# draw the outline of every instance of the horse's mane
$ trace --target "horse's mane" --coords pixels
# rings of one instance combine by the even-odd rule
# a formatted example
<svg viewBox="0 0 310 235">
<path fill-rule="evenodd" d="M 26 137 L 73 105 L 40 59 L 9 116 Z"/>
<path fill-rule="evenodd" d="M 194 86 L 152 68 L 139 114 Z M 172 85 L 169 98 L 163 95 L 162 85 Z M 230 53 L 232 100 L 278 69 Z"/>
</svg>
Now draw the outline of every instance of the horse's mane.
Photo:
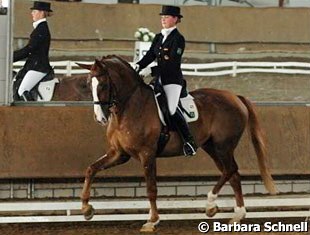
<svg viewBox="0 0 310 235">
<path fill-rule="evenodd" d="M 120 61 L 122 64 L 126 65 L 129 69 L 133 70 L 133 69 L 127 61 L 121 57 L 116 55 L 106 55 L 108 56 L 103 56 L 101 60 L 101 61 L 105 62 L 104 61 L 108 60 L 112 60 L 116 59 Z"/>
<path fill-rule="evenodd" d="M 101 58 L 101 62 L 106 63 L 112 62 L 114 65 L 116 59 L 116 63 L 120 64 L 125 66 L 135 78 L 138 81 L 142 84 L 146 86 L 148 86 L 139 75 L 126 60 L 119 56 L 115 55 L 106 55 L 108 56 L 104 56 Z"/>
</svg>

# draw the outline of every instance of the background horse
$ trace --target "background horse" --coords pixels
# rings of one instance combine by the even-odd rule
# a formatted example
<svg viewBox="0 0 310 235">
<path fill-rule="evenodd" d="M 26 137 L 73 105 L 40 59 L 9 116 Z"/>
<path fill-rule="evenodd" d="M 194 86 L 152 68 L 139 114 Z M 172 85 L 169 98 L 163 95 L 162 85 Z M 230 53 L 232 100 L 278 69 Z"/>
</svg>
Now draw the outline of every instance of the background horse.
<svg viewBox="0 0 310 235">
<path fill-rule="evenodd" d="M 54 95 L 53 93 L 52 101 L 90 101 L 92 100 L 92 96 L 90 88 L 88 84 L 87 83 L 87 75 L 74 75 L 70 77 L 65 77 L 59 78 L 59 83 L 56 83 L 55 86 Z"/>
<path fill-rule="evenodd" d="M 52 96 L 52 101 L 90 101 L 92 100 L 92 96 L 91 91 L 88 84 L 87 83 L 87 75 L 83 74 L 85 75 L 74 75 L 69 77 L 65 76 L 58 78 L 59 82 L 55 83 L 54 92 Z M 17 94 L 17 89 L 13 84 L 13 89 L 14 97 L 15 101 L 21 100 Z"/>
<path fill-rule="evenodd" d="M 156 157 L 166 157 L 183 155 L 182 148 L 183 144 L 177 132 L 171 132 L 169 141 L 160 155 L 156 156 L 157 144 L 161 129 L 161 123 L 158 117 L 153 92 L 141 79 L 126 61 L 116 56 L 109 56 L 95 61 L 94 65 L 79 65 L 90 70 L 90 76 L 92 80 L 92 89 L 95 117 L 100 124 L 107 125 L 107 136 L 110 146 L 107 153 L 87 168 L 84 185 L 81 197 L 82 201 L 82 211 L 86 219 L 91 219 L 95 211 L 89 203 L 91 183 L 97 172 L 127 162 L 130 158 L 134 158 L 141 162 L 144 172 L 147 189 L 147 193 L 150 203 L 150 219 L 142 226 L 141 231 L 154 231 L 156 226 L 159 222 L 159 216 L 156 201 L 157 197 L 156 174 Z M 260 172 L 266 188 L 271 194 L 275 194 L 277 191 L 266 163 L 266 158 L 264 141 L 254 108 L 250 101 L 241 96 L 237 96 L 227 91 L 212 89 L 199 89 L 189 93 L 195 98 L 195 102 L 199 111 L 199 118 L 196 122 L 190 123 L 190 129 L 198 145 L 211 156 L 222 174 L 216 185 L 208 194 L 206 212 L 209 217 L 214 216 L 218 210 L 215 200 L 222 187 L 228 180 L 234 191 L 236 202 L 235 214 L 230 222 L 239 222 L 246 214 L 241 186 L 241 182 L 237 164 L 234 158 L 234 151 L 247 125 L 249 129 L 258 160 Z"/>
</svg>

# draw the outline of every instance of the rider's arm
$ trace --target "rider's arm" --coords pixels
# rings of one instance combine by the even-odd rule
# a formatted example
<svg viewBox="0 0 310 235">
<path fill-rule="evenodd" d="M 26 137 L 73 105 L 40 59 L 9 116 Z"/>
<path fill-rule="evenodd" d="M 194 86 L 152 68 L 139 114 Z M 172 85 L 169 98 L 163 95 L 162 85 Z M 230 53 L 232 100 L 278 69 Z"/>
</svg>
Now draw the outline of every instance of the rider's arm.
<svg viewBox="0 0 310 235">
<path fill-rule="evenodd" d="M 154 49 L 156 45 L 160 39 L 160 34 L 157 34 L 154 39 L 152 43 L 150 48 L 141 60 L 138 62 L 136 63 L 140 66 L 139 69 L 141 70 L 148 66 L 149 64 L 153 62 L 156 58 L 155 50 Z"/>
<path fill-rule="evenodd" d="M 43 41 L 45 40 L 46 34 L 47 33 L 38 30 L 34 30 L 31 35 L 28 43 L 24 48 L 14 51 L 13 58 L 13 62 L 15 62 L 26 58 L 38 48 L 42 42 Z"/>
</svg>

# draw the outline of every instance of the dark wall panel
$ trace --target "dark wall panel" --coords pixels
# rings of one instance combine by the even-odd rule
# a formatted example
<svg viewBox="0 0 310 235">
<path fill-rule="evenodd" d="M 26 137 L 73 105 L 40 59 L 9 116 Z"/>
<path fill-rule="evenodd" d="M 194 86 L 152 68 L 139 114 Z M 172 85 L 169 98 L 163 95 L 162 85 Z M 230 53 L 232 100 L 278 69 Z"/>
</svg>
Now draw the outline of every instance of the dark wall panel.
<svg viewBox="0 0 310 235">
<path fill-rule="evenodd" d="M 0 107 L 0 178 L 82 177 L 87 166 L 105 153 L 107 146 L 104 128 L 95 123 L 93 119 L 93 112 L 92 107 Z M 258 113 L 268 141 L 268 154 L 272 173 L 277 175 L 288 174 L 310 174 L 310 108 L 305 106 L 257 106 Z M 196 156 L 190 159 L 182 157 L 158 160 L 158 176 L 200 176 L 217 175 L 218 171 L 208 155 L 200 150 Z M 235 155 L 240 166 L 240 170 L 243 175 L 258 175 L 257 162 L 249 136 L 245 133 L 240 144 L 237 149 Z M 101 176 L 142 176 L 142 170 L 139 162 L 131 159 L 127 164 L 104 171 Z"/>
</svg>

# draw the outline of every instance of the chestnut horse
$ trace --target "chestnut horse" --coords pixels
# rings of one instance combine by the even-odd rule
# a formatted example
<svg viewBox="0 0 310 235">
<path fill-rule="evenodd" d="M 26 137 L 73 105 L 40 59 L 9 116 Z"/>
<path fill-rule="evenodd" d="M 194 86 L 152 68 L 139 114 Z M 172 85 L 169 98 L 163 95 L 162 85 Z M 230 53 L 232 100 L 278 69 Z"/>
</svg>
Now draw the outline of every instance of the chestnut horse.
<svg viewBox="0 0 310 235">
<path fill-rule="evenodd" d="M 116 56 L 108 56 L 96 61 L 93 65 L 79 65 L 90 70 L 90 74 L 94 104 L 95 119 L 102 125 L 107 125 L 107 136 L 110 146 L 108 152 L 87 168 L 84 185 L 81 197 L 82 201 L 82 209 L 85 219 L 89 220 L 93 217 L 94 211 L 93 207 L 89 204 L 91 183 L 98 171 L 107 169 L 125 163 L 131 158 L 135 158 L 141 162 L 144 172 L 147 190 L 147 195 L 150 202 L 150 219 L 142 226 L 141 231 L 151 232 L 155 230 L 155 226 L 159 223 L 159 216 L 156 201 L 157 197 L 156 174 L 156 157 L 167 157 L 183 155 L 182 142 L 177 132 L 171 132 L 169 141 L 160 155 L 156 155 L 158 141 L 161 129 L 161 123 L 158 117 L 153 92 L 142 80 L 126 61 Z M 193 96 L 199 112 L 199 119 L 189 125 L 196 142 L 201 148 L 211 156 L 222 174 L 216 185 L 208 194 L 206 212 L 209 217 L 214 216 L 218 210 L 215 200 L 222 187 L 228 180 L 234 191 L 237 206 L 231 222 L 238 222 L 245 217 L 246 212 L 241 187 L 240 177 L 237 164 L 234 158 L 234 151 L 247 125 L 249 129 L 258 160 L 260 172 L 266 188 L 271 194 L 275 194 L 277 191 L 266 163 L 264 140 L 262 134 L 253 105 L 244 97 L 235 95 L 227 91 L 212 89 L 199 89 L 189 93 Z"/>
</svg>

